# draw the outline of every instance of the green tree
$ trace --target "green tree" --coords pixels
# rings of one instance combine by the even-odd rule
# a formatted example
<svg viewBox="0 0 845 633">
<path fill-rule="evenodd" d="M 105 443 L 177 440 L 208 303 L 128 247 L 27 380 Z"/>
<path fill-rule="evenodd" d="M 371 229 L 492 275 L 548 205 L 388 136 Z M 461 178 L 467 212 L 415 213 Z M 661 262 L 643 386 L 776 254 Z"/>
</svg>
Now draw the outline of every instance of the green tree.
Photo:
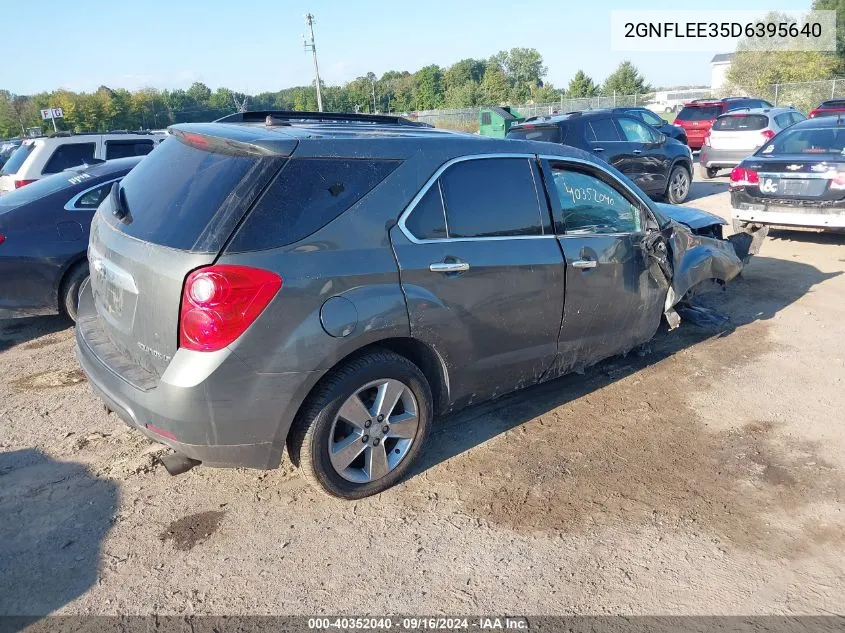
<svg viewBox="0 0 845 633">
<path fill-rule="evenodd" d="M 414 74 L 413 92 L 416 109 L 421 110 L 426 110 L 435 109 L 441 107 L 443 103 L 443 73 L 439 66 L 434 65 L 424 67 Z"/>
<path fill-rule="evenodd" d="M 446 91 L 452 88 L 457 88 L 462 87 L 468 84 L 479 84 L 483 77 L 486 65 L 485 61 L 471 58 L 467 58 L 459 61 L 448 68 L 444 73 L 444 87 Z"/>
<path fill-rule="evenodd" d="M 840 63 L 836 55 L 827 52 L 807 51 L 771 50 L 779 45 L 778 40 L 766 42 L 767 50 L 762 49 L 759 40 L 750 40 L 746 38 L 740 42 L 726 77 L 728 85 L 734 89 L 741 89 L 772 98 L 769 87 L 774 84 L 823 80 L 833 77 Z M 780 23 L 790 21 L 787 15 L 771 12 L 765 18 L 766 22 Z"/>
<path fill-rule="evenodd" d="M 499 64 L 495 63 L 488 63 L 480 87 L 480 95 L 484 103 L 492 105 L 495 104 L 503 104 L 509 100 L 511 86 L 507 76 Z"/>
<path fill-rule="evenodd" d="M 630 95 L 647 93 L 652 91 L 651 86 L 647 84 L 645 80 L 634 65 L 629 61 L 626 60 L 621 63 L 614 72 L 606 78 L 603 87 L 603 91 L 605 95 Z"/>
<path fill-rule="evenodd" d="M 566 93 L 566 97 L 571 98 L 581 98 L 597 96 L 600 92 L 600 88 L 594 82 L 591 77 L 585 74 L 583 70 L 578 70 L 569 83 Z"/>
<path fill-rule="evenodd" d="M 836 11 L 836 36 L 837 48 L 836 52 L 837 60 L 837 72 L 841 73 L 845 72 L 845 0 L 813 0 L 812 7 L 813 10 L 832 10 Z"/>
</svg>

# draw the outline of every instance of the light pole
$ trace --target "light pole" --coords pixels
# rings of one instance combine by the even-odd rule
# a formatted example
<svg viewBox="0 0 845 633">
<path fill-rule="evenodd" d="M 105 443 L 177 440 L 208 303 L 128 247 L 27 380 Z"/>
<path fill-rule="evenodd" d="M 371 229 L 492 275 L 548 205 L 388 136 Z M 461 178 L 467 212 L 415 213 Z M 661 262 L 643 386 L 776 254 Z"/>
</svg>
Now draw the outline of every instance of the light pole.
<svg viewBox="0 0 845 633">
<path fill-rule="evenodd" d="M 306 24 L 309 28 L 310 34 L 310 43 L 306 41 L 303 34 L 303 41 L 305 51 L 311 50 L 313 54 L 313 62 L 317 97 L 318 111 L 322 112 L 323 110 L 321 88 L 315 43 L 313 27 L 314 17 L 311 13 L 305 14 L 305 20 Z"/>
</svg>

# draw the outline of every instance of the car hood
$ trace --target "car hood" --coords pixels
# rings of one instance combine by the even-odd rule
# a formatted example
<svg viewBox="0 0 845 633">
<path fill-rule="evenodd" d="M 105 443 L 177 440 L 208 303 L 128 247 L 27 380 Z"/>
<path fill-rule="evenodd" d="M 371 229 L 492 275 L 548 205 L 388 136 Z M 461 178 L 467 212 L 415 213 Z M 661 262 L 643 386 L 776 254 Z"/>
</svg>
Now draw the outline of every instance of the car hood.
<svg viewBox="0 0 845 633">
<path fill-rule="evenodd" d="M 721 217 L 703 210 L 693 208 L 662 203 L 654 203 L 660 213 L 665 216 L 689 227 L 693 230 L 716 224 L 723 225 L 728 223 Z"/>
</svg>

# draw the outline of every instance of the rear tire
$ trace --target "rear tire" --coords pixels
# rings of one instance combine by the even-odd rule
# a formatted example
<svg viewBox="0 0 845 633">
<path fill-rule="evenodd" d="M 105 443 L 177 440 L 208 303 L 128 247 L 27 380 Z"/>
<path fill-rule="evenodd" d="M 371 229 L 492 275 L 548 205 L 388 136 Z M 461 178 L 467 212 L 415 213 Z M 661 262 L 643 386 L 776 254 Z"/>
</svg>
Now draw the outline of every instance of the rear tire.
<svg viewBox="0 0 845 633">
<path fill-rule="evenodd" d="M 691 183 L 691 175 L 688 169 L 682 165 L 676 165 L 670 170 L 669 180 L 665 194 L 667 201 L 671 204 L 680 204 L 688 197 Z"/>
<path fill-rule="evenodd" d="M 288 450 L 292 461 L 310 484 L 330 495 L 349 500 L 358 499 L 379 493 L 394 485 L 404 477 L 423 449 L 432 424 L 433 401 L 429 384 L 420 369 L 404 357 L 388 351 L 375 351 L 348 362 L 333 371 L 308 398 L 298 414 L 288 438 Z M 394 404 L 379 408 L 379 397 L 382 387 L 401 391 Z M 352 412 L 356 409 L 363 413 L 356 425 L 349 422 L 353 416 L 341 413 L 342 409 Z M 345 461 L 339 452 L 356 455 L 344 466 Z M 417 426 L 408 433 L 409 423 L 415 417 Z M 377 466 L 379 456 L 386 461 L 380 470 Z"/>
<path fill-rule="evenodd" d="M 79 289 L 89 275 L 89 269 L 87 261 L 76 263 L 65 275 L 59 288 L 59 309 L 60 313 L 73 322 L 76 323 L 79 298 Z"/>
<path fill-rule="evenodd" d="M 718 168 L 706 167 L 701 167 L 700 172 L 704 179 L 712 179 L 716 177 L 718 173 Z"/>
</svg>

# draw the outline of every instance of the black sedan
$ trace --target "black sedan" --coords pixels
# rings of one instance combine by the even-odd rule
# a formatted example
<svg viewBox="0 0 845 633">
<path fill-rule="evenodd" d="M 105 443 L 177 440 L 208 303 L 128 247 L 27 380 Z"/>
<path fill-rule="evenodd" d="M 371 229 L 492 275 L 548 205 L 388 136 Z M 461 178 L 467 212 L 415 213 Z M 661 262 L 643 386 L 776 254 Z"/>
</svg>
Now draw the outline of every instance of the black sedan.
<svg viewBox="0 0 845 633">
<path fill-rule="evenodd" d="M 0 197 L 0 308 L 10 309 L 58 311 L 75 321 L 79 287 L 88 275 L 87 250 L 91 222 L 96 209 L 110 192 L 113 185 L 139 163 L 141 156 L 103 162 L 92 166 L 85 165 L 67 170 Z"/>
<path fill-rule="evenodd" d="M 821 117 L 800 122 L 781 132 L 732 170 L 730 184 L 733 222 L 736 229 L 751 225 L 768 225 L 839 230 L 845 230 L 845 121 L 837 117 Z"/>
<path fill-rule="evenodd" d="M 681 204 L 688 196 L 692 179 L 692 154 L 688 147 L 628 114 L 620 114 L 610 110 L 592 110 L 532 119 L 509 129 L 507 138 L 561 143 L 588 151 L 612 165 L 632 180 L 652 198 L 664 198 L 672 204 Z"/>
</svg>

